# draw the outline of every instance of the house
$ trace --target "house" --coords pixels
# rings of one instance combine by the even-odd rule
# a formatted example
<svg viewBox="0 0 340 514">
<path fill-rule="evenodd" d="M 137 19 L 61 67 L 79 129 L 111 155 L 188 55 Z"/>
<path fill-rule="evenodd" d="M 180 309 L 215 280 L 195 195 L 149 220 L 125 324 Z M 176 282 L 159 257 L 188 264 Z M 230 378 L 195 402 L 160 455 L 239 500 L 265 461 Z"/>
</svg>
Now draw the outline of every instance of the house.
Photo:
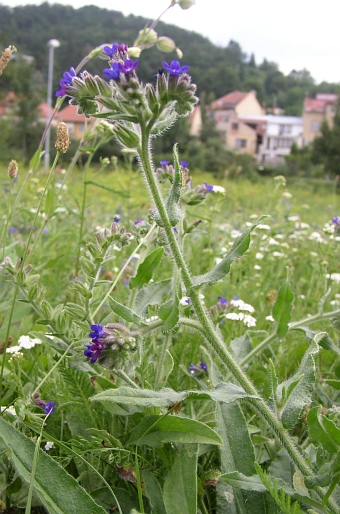
<svg viewBox="0 0 340 514">
<path fill-rule="evenodd" d="M 262 141 L 258 148 L 257 155 L 258 162 L 277 164 L 283 161 L 285 156 L 289 154 L 294 143 L 299 147 L 303 146 L 303 117 L 285 116 L 265 115 L 261 117 L 252 117 L 254 116 L 243 117 L 243 122 L 251 124 L 262 125 L 263 134 L 262 135 Z"/>
<path fill-rule="evenodd" d="M 326 121 L 331 128 L 332 126 L 333 119 L 336 113 L 339 99 L 338 95 L 332 94 L 317 94 L 315 98 L 305 98 L 303 109 L 303 140 L 305 145 L 310 144 L 316 137 L 320 135 L 320 129 L 323 122 Z"/>
<path fill-rule="evenodd" d="M 264 116 L 264 110 L 256 98 L 256 91 L 242 92 L 236 90 L 214 101 L 209 105 L 212 112 L 218 129 L 224 133 L 226 147 L 230 149 L 236 150 L 242 153 L 249 153 L 255 155 L 257 151 L 259 143 L 259 137 L 257 128 L 243 121 L 243 116 Z"/>
</svg>

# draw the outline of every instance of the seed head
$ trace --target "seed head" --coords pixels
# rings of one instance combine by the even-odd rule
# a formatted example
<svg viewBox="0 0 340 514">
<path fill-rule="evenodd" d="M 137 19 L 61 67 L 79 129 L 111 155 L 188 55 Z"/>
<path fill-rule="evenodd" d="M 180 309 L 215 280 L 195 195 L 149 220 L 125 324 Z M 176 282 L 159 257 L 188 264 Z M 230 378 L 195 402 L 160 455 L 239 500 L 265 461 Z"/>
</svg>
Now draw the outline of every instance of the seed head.
<svg viewBox="0 0 340 514">
<path fill-rule="evenodd" d="M 55 145 L 55 147 L 59 153 L 66 153 L 70 144 L 70 142 L 68 130 L 66 125 L 64 122 L 60 122 L 57 129 L 57 137 Z"/>
<path fill-rule="evenodd" d="M 8 174 L 10 178 L 14 179 L 17 177 L 18 171 L 18 165 L 16 160 L 11 160 L 8 167 Z"/>
<path fill-rule="evenodd" d="M 12 55 L 15 50 L 15 48 L 11 46 L 8 46 L 2 53 L 0 59 L 0 76 L 6 67 L 10 60 Z"/>
</svg>

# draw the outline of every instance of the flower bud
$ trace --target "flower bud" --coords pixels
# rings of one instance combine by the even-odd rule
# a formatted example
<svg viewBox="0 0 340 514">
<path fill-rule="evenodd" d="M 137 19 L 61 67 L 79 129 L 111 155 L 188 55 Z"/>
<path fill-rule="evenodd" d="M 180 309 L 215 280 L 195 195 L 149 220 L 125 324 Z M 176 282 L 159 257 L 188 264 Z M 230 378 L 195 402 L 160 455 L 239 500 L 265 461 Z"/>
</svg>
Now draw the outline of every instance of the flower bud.
<svg viewBox="0 0 340 514">
<path fill-rule="evenodd" d="M 130 57 L 139 58 L 139 57 L 141 53 L 141 48 L 137 46 L 132 46 L 134 47 L 129 47 L 128 52 Z"/>
<path fill-rule="evenodd" d="M 119 123 L 115 126 L 115 136 L 122 145 L 129 148 L 134 148 L 138 147 L 140 143 L 140 139 L 137 133 L 123 125 Z"/>
<path fill-rule="evenodd" d="M 179 5 L 181 9 L 186 10 L 193 6 L 195 4 L 195 0 L 178 0 L 178 5 Z"/>
<path fill-rule="evenodd" d="M 159 37 L 156 43 L 157 48 L 161 51 L 168 53 L 172 52 L 176 47 L 175 43 L 171 38 L 167 37 Z"/>
<path fill-rule="evenodd" d="M 139 30 L 139 35 L 137 39 L 134 44 L 136 46 L 143 45 L 147 46 L 151 46 L 156 43 L 158 37 L 156 31 L 152 30 L 154 29 L 148 30 L 150 29 L 146 28 L 140 31 Z M 130 52 L 130 47 L 129 49 L 129 54 Z"/>
</svg>

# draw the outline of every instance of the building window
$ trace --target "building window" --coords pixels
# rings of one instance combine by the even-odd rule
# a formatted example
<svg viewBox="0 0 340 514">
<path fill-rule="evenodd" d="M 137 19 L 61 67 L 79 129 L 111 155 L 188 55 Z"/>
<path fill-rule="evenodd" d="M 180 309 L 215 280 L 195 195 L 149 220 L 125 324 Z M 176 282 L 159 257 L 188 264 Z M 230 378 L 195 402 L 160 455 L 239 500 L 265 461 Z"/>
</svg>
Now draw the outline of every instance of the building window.
<svg viewBox="0 0 340 514">
<path fill-rule="evenodd" d="M 278 149 L 279 148 L 290 148 L 292 144 L 292 140 L 288 138 L 275 138 L 274 141 L 274 150 Z"/>
<path fill-rule="evenodd" d="M 247 145 L 247 140 L 245 139 L 238 139 L 240 138 L 236 139 L 236 147 L 241 148 L 245 148 Z"/>
<path fill-rule="evenodd" d="M 311 123 L 311 131 L 315 132 L 319 132 L 320 131 L 321 123 L 321 122 L 317 120 L 313 120 Z"/>
<path fill-rule="evenodd" d="M 232 130 L 236 130 L 234 131 L 238 130 L 238 123 L 237 122 L 233 122 L 232 125 Z"/>
<path fill-rule="evenodd" d="M 279 134 L 280 135 L 286 135 L 291 134 L 292 130 L 292 126 L 291 125 L 283 124 L 285 125 L 280 125 Z"/>
</svg>

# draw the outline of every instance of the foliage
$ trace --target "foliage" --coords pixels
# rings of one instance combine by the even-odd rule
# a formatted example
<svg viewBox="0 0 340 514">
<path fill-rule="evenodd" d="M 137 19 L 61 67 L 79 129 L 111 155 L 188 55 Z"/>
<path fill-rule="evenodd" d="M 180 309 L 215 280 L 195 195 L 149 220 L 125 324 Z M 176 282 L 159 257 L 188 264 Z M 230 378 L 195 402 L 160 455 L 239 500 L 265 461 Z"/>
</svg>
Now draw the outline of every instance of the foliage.
<svg viewBox="0 0 340 514">
<path fill-rule="evenodd" d="M 37 505 L 52 513 L 97 512 L 184 514 L 226 513 L 303 512 L 307 509 L 326 514 L 339 512 L 339 418 L 338 397 L 340 372 L 338 340 L 339 318 L 339 223 L 333 196 L 316 196 L 305 186 L 294 198 L 286 188 L 284 177 L 276 177 L 271 185 L 246 182 L 224 177 L 220 184 L 194 183 L 189 164 L 182 160 L 175 144 L 170 159 L 154 165 L 153 144 L 177 119 L 188 115 L 197 101 L 195 87 L 185 67 L 175 64 L 157 74 L 156 84 L 142 84 L 132 67 L 126 47 L 117 45 L 108 65 L 119 74 L 109 82 L 84 71 L 60 84 L 80 112 L 98 119 L 88 129 L 75 155 L 85 153 L 88 157 L 81 172 L 76 171 L 74 158 L 64 172 L 58 168 L 62 150 L 58 150 L 48 176 L 41 168 L 42 147 L 33 156 L 25 178 L 9 176 L 1 200 L 4 223 L 1 233 L 0 289 L 2 354 L 0 435 L 2 450 L 0 461 L 2 509 L 18 506 L 29 512 Z M 104 158 L 96 168 L 92 156 L 113 138 L 139 161 L 139 173 L 113 166 Z M 233 41 L 227 54 L 235 63 L 240 57 L 240 47 Z M 270 220 L 253 213 L 264 209 L 272 215 Z M 202 134 L 202 148 L 209 144 L 209 130 Z M 104 123 L 98 105 L 106 106 Z M 307 197 L 313 209 L 308 214 Z"/>
<path fill-rule="evenodd" d="M 321 134 L 320 136 L 315 138 L 312 145 L 312 159 L 315 164 L 323 164 L 325 168 L 325 173 L 336 176 L 340 174 L 340 151 L 339 147 L 340 127 L 340 113 L 338 112 L 334 118 L 332 127 L 330 127 L 326 120 L 322 125 L 320 130 Z"/>
</svg>

